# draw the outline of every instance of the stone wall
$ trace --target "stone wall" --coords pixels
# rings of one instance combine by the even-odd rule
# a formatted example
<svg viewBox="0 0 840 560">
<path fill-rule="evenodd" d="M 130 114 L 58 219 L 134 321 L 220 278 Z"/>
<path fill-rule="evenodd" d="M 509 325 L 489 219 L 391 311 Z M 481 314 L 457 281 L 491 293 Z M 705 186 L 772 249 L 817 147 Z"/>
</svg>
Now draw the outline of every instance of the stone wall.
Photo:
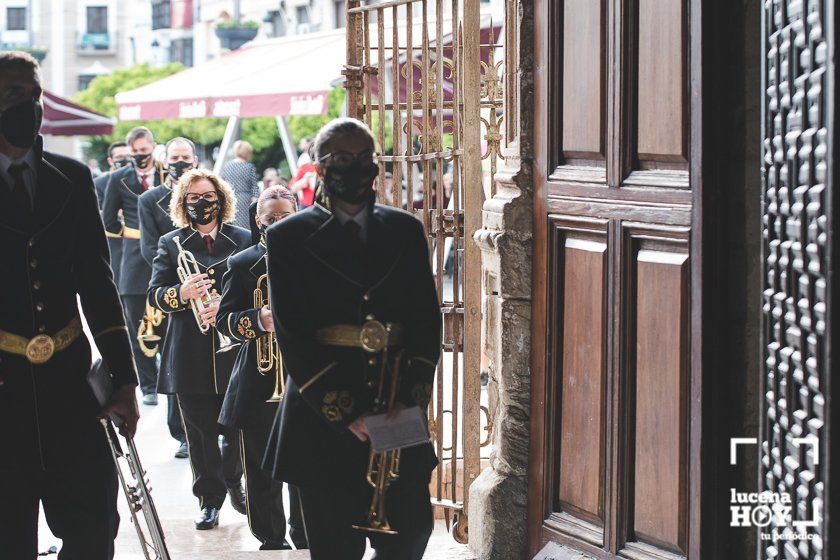
<svg viewBox="0 0 840 560">
<path fill-rule="evenodd" d="M 484 204 L 483 227 L 473 237 L 482 250 L 483 288 L 484 294 L 482 336 L 485 356 L 488 361 L 490 400 L 493 405 L 493 449 L 489 468 L 485 469 L 470 488 L 469 529 L 470 546 L 482 560 L 517 560 L 525 557 L 527 529 L 527 474 L 530 419 L 531 311 L 531 288 L 533 209 L 532 153 L 533 135 L 533 0 L 510 0 L 506 24 L 506 71 L 515 73 L 506 79 L 506 115 L 515 115 L 517 121 L 506 126 L 509 135 L 504 164 L 496 176 L 495 195 Z"/>
</svg>

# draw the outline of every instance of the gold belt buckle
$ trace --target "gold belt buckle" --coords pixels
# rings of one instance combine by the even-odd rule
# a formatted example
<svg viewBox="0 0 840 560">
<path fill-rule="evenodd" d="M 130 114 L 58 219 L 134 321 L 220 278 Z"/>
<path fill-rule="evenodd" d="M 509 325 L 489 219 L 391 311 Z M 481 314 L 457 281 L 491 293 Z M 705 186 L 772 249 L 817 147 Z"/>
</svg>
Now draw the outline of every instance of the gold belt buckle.
<svg viewBox="0 0 840 560">
<path fill-rule="evenodd" d="M 370 320 L 363 324 L 360 331 L 360 343 L 362 348 L 369 353 L 378 353 L 385 349 L 388 343 L 389 333 L 389 329 L 381 322 L 374 320 Z"/>
<path fill-rule="evenodd" d="M 55 351 L 55 341 L 51 336 L 44 334 L 40 334 L 31 339 L 26 346 L 26 358 L 33 364 L 42 364 L 48 361 L 53 355 Z"/>
</svg>

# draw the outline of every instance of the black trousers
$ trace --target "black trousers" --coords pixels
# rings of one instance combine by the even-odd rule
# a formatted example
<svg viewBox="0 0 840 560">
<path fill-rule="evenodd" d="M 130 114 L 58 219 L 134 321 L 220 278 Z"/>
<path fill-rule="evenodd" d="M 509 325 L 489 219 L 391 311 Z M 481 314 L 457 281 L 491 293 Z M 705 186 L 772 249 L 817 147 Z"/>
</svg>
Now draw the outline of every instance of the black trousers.
<svg viewBox="0 0 840 560">
<path fill-rule="evenodd" d="M 390 489 L 386 496 L 386 513 L 391 526 L 399 534 L 387 535 L 357 530 L 351 526 L 366 519 L 373 489 L 361 485 L 348 488 L 300 487 L 300 494 L 312 560 L 361 560 L 365 552 L 365 539 L 369 538 L 377 560 L 421 560 L 433 529 L 433 516 L 428 485 L 421 481 L 408 483 L 404 480 Z"/>
<path fill-rule="evenodd" d="M 286 518 L 284 510 L 282 491 L 283 483 L 274 479 L 269 472 L 262 469 L 261 465 L 272 424 L 277 408 L 277 404 L 260 403 L 258 410 L 254 410 L 250 416 L 250 422 L 247 428 L 240 431 L 245 474 L 248 520 L 251 531 L 261 543 L 280 544 L 286 539 Z M 290 538 L 297 549 L 307 548 L 307 543 L 298 490 L 289 484 L 290 506 L 289 518 Z"/>
<path fill-rule="evenodd" d="M 220 412 L 223 396 L 211 394 L 205 395 L 177 394 L 178 400 L 184 422 L 189 450 L 189 459 L 193 473 L 193 494 L 199 499 L 200 507 L 212 507 L 221 508 L 227 494 L 227 488 L 234 487 L 240 484 L 243 472 L 238 431 L 222 427 L 217 422 Z M 223 436 L 222 444 L 219 443 L 219 435 Z"/>
<path fill-rule="evenodd" d="M 135 364 L 137 368 L 140 388 L 144 395 L 156 393 L 157 389 L 158 370 L 156 357 L 148 357 L 141 351 L 137 338 L 137 332 L 144 315 L 146 306 L 146 297 L 142 295 L 121 295 L 123 306 L 133 352 Z"/>
<path fill-rule="evenodd" d="M 4 560 L 33 560 L 37 556 L 39 503 L 42 502 L 48 525 L 55 536 L 63 541 L 58 560 L 111 560 L 114 556 L 114 542 L 119 524 L 117 509 L 118 481 L 114 463 L 98 464 L 87 463 L 59 471 L 46 473 L 36 469 L 24 471 L 0 470 L 0 557 Z"/>
<path fill-rule="evenodd" d="M 182 443 L 186 441 L 185 431 L 180 409 L 177 402 L 177 397 L 174 395 L 167 395 L 167 422 L 169 431 L 172 438 Z"/>
</svg>

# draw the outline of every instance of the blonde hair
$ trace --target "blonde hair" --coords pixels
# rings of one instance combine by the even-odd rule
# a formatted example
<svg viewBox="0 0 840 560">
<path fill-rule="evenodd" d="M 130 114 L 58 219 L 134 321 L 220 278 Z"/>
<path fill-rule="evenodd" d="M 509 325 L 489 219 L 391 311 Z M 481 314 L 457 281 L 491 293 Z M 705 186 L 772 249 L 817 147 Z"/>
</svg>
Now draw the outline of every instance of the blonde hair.
<svg viewBox="0 0 840 560">
<path fill-rule="evenodd" d="M 243 140 L 239 140 L 233 143 L 233 152 L 236 157 L 240 157 L 243 159 L 248 159 L 253 153 L 253 149 L 250 143 Z"/>
<path fill-rule="evenodd" d="M 234 221 L 236 202 L 235 195 L 229 184 L 208 170 L 200 169 L 192 169 L 183 175 L 174 186 L 170 203 L 170 216 L 174 224 L 179 228 L 188 227 L 191 223 L 186 211 L 185 199 L 191 185 L 197 181 L 205 179 L 213 184 L 219 197 L 221 208 L 219 218 L 219 224 L 228 223 Z"/>
</svg>

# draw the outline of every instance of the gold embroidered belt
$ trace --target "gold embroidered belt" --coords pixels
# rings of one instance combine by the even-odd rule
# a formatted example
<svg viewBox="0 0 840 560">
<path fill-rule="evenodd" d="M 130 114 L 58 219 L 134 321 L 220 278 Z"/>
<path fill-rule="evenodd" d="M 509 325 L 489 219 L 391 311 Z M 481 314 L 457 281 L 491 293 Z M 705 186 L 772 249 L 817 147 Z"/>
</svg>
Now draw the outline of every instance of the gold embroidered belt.
<svg viewBox="0 0 840 560">
<path fill-rule="evenodd" d="M 388 347 L 402 345 L 403 331 L 401 325 L 369 320 L 360 326 L 346 324 L 330 326 L 317 330 L 315 334 L 315 341 L 321 344 L 333 346 L 360 348 L 369 353 L 378 353 Z"/>
<path fill-rule="evenodd" d="M 0 350 L 13 354 L 24 355 L 32 364 L 42 364 L 48 361 L 56 352 L 64 350 L 76 340 L 83 331 L 81 319 L 78 315 L 72 319 L 68 325 L 60 330 L 52 336 L 40 334 L 30 339 L 0 330 Z"/>
<path fill-rule="evenodd" d="M 129 239 L 141 239 L 141 233 L 139 229 L 132 228 L 125 226 L 122 231 L 122 237 Z"/>
</svg>

